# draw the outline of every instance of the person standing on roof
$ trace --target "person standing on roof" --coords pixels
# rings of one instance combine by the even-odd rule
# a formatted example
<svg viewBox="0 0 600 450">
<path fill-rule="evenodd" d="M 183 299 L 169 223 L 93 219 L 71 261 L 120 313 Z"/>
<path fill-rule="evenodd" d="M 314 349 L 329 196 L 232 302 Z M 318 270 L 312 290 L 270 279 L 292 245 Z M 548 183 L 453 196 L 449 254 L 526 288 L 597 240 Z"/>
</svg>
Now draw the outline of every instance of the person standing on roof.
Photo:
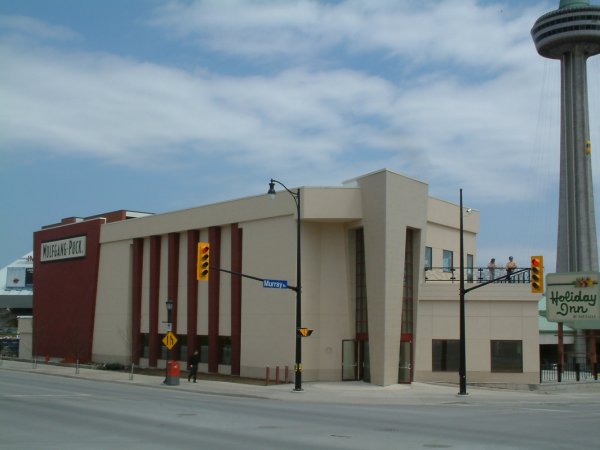
<svg viewBox="0 0 600 450">
<path fill-rule="evenodd" d="M 491 258 L 491 259 L 487 266 L 489 277 L 489 281 L 491 281 L 495 279 L 495 270 L 497 267 L 496 263 L 495 262 L 495 258 Z"/>
<path fill-rule="evenodd" d="M 510 278 L 513 272 L 517 267 L 517 265 L 512 256 L 509 256 L 509 260 L 506 265 L 506 268 L 507 280 L 510 284 L 511 280 Z"/>
</svg>

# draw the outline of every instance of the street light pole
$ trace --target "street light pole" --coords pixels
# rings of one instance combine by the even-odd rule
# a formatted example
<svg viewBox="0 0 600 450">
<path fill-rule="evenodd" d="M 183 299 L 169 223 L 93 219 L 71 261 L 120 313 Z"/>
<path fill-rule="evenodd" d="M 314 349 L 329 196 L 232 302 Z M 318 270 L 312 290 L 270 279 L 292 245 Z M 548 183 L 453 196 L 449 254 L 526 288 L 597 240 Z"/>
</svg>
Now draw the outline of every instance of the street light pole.
<svg viewBox="0 0 600 450">
<path fill-rule="evenodd" d="M 170 299 L 167 299 L 166 303 L 167 315 L 167 332 L 173 331 L 172 330 L 172 314 L 174 302 Z M 169 368 L 170 350 L 168 346 L 167 345 L 166 358 L 166 375 L 164 384 L 165 383 L 166 383 L 168 379 Z"/>
<path fill-rule="evenodd" d="M 299 188 L 294 193 L 278 180 L 271 179 L 269 185 L 269 189 L 268 193 L 273 199 L 276 194 L 274 187 L 276 183 L 282 186 L 292 197 L 296 205 L 297 213 L 297 240 L 296 263 L 296 328 L 295 359 L 295 384 L 294 391 L 302 391 L 302 343 L 299 331 L 301 327 L 301 218 L 300 214 L 301 196 L 301 192 Z"/>
<path fill-rule="evenodd" d="M 460 350 L 459 373 L 459 395 L 467 395 L 466 368 L 465 315 L 465 295 L 464 272 L 464 235 L 463 216 L 462 187 L 460 190 L 460 240 L 459 249 L 460 255 L 459 259 L 460 263 L 459 289 L 460 311 Z"/>
</svg>

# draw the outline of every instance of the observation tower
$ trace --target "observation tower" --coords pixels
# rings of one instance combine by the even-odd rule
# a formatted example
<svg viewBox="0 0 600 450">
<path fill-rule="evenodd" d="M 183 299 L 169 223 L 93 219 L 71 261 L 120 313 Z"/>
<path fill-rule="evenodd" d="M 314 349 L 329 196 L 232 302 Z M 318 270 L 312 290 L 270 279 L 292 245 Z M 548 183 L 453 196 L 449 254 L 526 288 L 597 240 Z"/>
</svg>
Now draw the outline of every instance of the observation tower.
<svg viewBox="0 0 600 450">
<path fill-rule="evenodd" d="M 531 31 L 538 53 L 544 57 L 561 60 L 561 127 L 559 217 L 556 270 L 562 272 L 598 271 L 598 250 L 595 220 L 591 163 L 591 147 L 589 125 L 586 60 L 590 57 L 600 53 L 600 6 L 592 6 L 588 0 L 561 0 L 559 8 L 540 17 L 535 23 Z"/>
<path fill-rule="evenodd" d="M 589 123 L 586 62 L 588 58 L 600 53 L 600 6 L 590 5 L 590 0 L 561 0 L 558 9 L 543 15 L 534 24 L 531 34 L 539 54 L 544 57 L 561 60 L 561 123 L 559 211 L 556 272 L 569 272 L 598 271 L 598 249 L 595 219 L 591 159 L 590 127 Z M 585 335 L 578 329 L 575 345 L 575 351 L 578 362 L 585 362 Z"/>
</svg>

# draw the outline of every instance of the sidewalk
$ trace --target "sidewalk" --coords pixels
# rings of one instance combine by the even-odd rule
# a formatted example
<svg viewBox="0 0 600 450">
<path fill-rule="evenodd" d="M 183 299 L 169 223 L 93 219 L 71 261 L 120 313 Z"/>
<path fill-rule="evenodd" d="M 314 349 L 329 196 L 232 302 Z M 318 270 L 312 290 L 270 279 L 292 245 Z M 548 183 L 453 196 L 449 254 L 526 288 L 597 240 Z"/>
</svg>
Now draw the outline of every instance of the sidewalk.
<svg viewBox="0 0 600 450">
<path fill-rule="evenodd" d="M 538 403 L 564 401 L 589 400 L 600 401 L 600 381 L 586 383 L 553 385 L 542 385 L 540 390 L 533 391 L 490 388 L 475 386 L 467 386 L 468 395 L 458 396 L 458 386 L 415 382 L 409 385 L 401 384 L 382 387 L 358 381 L 344 382 L 304 382 L 302 391 L 293 391 L 293 384 L 284 384 L 265 386 L 209 380 L 203 380 L 200 373 L 197 383 L 190 383 L 184 378 L 180 379 L 180 385 L 170 386 L 163 384 L 164 378 L 159 376 L 136 374 L 131 377 L 130 373 L 84 368 L 80 368 L 78 374 L 74 367 L 38 363 L 36 367 L 30 362 L 3 360 L 0 363 L 0 378 L 3 371 L 16 371 L 144 386 L 183 392 L 192 392 L 213 395 L 220 395 L 292 401 L 354 404 L 423 405 L 501 403 L 529 402 Z"/>
</svg>

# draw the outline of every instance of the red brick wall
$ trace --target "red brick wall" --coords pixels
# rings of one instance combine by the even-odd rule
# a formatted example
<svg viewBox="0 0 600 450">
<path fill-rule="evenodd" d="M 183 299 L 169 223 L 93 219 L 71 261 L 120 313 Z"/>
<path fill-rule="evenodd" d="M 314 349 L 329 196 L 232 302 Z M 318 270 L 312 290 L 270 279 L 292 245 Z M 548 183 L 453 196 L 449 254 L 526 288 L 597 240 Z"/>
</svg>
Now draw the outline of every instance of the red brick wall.
<svg viewBox="0 0 600 450">
<path fill-rule="evenodd" d="M 44 229 L 34 233 L 34 288 L 33 303 L 34 325 L 34 355 L 43 357 L 47 356 L 73 360 L 78 357 L 82 361 L 91 361 L 100 246 L 99 246 L 100 227 L 104 222 L 103 218 Z M 86 235 L 86 253 L 84 257 L 44 262 L 40 262 L 41 246 L 43 242 L 58 240 Z"/>
</svg>

